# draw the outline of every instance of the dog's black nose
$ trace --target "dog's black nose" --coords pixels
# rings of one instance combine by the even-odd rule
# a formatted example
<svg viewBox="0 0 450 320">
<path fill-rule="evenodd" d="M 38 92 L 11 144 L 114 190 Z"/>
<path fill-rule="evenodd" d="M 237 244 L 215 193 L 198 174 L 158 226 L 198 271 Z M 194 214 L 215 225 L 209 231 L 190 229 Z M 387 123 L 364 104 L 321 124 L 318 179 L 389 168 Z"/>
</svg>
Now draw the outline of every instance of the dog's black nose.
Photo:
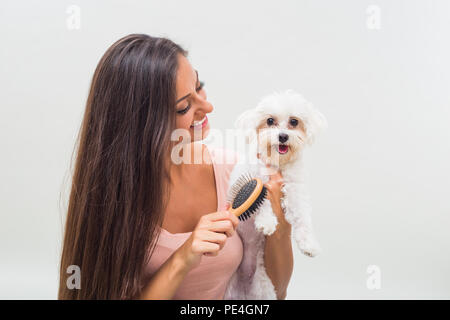
<svg viewBox="0 0 450 320">
<path fill-rule="evenodd" d="M 283 143 L 287 141 L 289 137 L 288 134 L 282 133 L 280 133 L 279 136 L 279 140 L 282 144 Z"/>
</svg>

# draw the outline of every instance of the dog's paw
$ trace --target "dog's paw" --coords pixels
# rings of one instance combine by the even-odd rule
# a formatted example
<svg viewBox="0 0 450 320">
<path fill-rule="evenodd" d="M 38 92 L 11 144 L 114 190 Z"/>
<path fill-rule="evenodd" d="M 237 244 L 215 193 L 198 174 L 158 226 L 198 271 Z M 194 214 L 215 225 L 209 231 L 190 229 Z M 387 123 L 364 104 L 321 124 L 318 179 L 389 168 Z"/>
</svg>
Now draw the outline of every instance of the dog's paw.
<svg viewBox="0 0 450 320">
<path fill-rule="evenodd" d="M 305 239 L 307 240 L 300 241 L 298 244 L 299 248 L 303 254 L 310 257 L 314 257 L 321 253 L 322 250 L 320 246 L 316 240 L 312 239 Z"/>
<path fill-rule="evenodd" d="M 257 231 L 261 232 L 265 235 L 270 235 L 274 233 L 276 229 L 276 227 L 278 223 L 276 216 L 272 215 L 258 215 L 255 219 L 255 227 Z"/>
</svg>

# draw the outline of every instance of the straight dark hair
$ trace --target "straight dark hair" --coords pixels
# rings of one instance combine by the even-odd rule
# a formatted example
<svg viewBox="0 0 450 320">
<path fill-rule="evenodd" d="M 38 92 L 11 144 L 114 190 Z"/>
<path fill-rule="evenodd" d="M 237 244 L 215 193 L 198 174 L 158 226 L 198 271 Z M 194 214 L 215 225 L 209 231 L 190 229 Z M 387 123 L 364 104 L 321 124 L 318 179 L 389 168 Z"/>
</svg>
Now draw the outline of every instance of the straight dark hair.
<svg viewBox="0 0 450 320">
<path fill-rule="evenodd" d="M 145 267 L 149 260 L 156 244 L 168 197 L 170 148 L 173 144 L 169 137 L 175 128 L 176 102 L 176 78 L 179 54 L 187 56 L 188 52 L 169 39 L 140 34 L 131 34 L 115 42 L 105 53 L 98 64 L 94 73 L 83 119 L 75 148 L 76 155 L 62 247 L 58 299 L 136 299 L 143 289 L 142 281 Z M 79 266 L 81 273 L 81 289 L 69 289 L 66 283 L 70 275 L 66 269 L 71 265 Z"/>
</svg>

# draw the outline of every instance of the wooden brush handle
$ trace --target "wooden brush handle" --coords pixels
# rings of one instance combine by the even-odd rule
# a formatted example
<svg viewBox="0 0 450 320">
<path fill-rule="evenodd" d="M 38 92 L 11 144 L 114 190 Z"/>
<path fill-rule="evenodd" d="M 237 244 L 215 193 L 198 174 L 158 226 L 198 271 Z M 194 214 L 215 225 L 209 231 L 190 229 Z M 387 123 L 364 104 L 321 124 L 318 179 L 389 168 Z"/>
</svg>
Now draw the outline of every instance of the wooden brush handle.
<svg viewBox="0 0 450 320">
<path fill-rule="evenodd" d="M 234 209 L 232 207 L 232 202 L 229 211 L 237 217 L 238 217 L 248 209 L 256 200 L 259 196 L 262 191 L 263 185 L 262 181 L 258 178 L 254 178 L 257 182 L 256 186 L 251 194 L 244 203 L 240 206 Z"/>
</svg>

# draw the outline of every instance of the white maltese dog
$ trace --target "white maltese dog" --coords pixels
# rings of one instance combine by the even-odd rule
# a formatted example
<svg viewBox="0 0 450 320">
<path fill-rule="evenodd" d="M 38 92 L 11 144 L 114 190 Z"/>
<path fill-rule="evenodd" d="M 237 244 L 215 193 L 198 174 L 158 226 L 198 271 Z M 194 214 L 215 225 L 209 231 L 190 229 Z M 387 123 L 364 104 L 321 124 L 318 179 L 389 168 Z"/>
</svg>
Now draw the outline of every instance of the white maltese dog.
<svg viewBox="0 0 450 320">
<path fill-rule="evenodd" d="M 268 182 L 270 173 L 266 165 L 281 172 L 283 179 L 281 206 L 284 212 L 286 221 L 292 225 L 292 235 L 302 253 L 311 257 L 316 256 L 321 250 L 314 234 L 311 217 L 311 205 L 305 182 L 304 171 L 302 157 L 304 147 L 313 143 L 318 133 L 327 127 L 327 122 L 325 118 L 311 103 L 304 99 L 302 95 L 291 90 L 287 90 L 283 93 L 275 93 L 263 98 L 255 108 L 246 111 L 240 115 L 235 124 L 237 128 L 245 130 L 247 144 L 254 147 L 247 159 L 241 158 L 234 168 L 230 176 L 229 184 L 230 188 L 242 174 L 249 173 L 254 177 L 259 177 L 264 183 Z M 245 221 L 239 223 L 237 231 L 243 241 L 244 249 L 243 260 L 228 284 L 224 299 L 277 299 L 275 289 L 264 268 L 264 256 L 265 236 L 274 233 L 278 223 L 276 215 L 273 213 L 270 201 L 266 199 L 255 214 Z"/>
</svg>

